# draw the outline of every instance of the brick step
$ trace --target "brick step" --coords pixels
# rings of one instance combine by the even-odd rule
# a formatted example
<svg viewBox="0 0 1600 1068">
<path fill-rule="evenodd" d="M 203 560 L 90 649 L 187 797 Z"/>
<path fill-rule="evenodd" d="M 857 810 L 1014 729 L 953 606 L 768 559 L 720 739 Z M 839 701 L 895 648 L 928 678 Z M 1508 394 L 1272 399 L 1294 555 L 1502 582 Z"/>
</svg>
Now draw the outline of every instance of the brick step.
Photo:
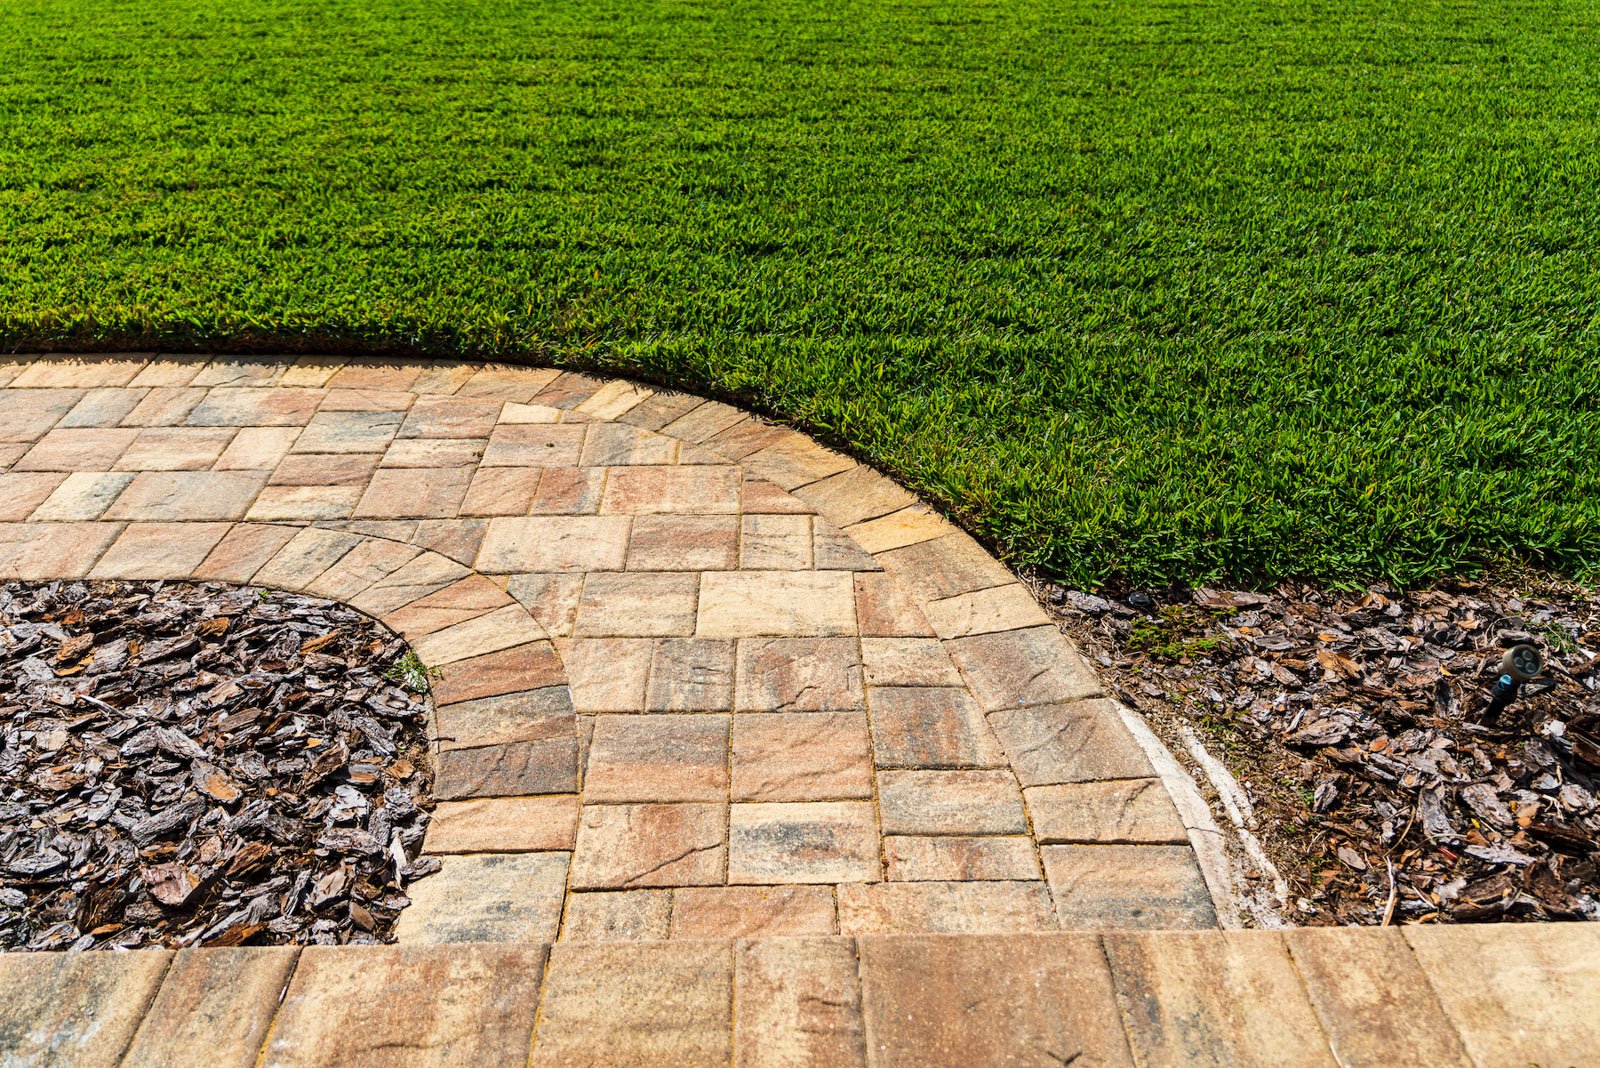
<svg viewBox="0 0 1600 1068">
<path fill-rule="evenodd" d="M 1600 926 L 1577 925 L 1255 931 L 1065 933 L 399 946 L 0 954 L 0 1063 L 34 1065 L 353 1065 L 357 1064 L 948 1065 L 1569 1065 L 1600 1063 Z"/>
</svg>

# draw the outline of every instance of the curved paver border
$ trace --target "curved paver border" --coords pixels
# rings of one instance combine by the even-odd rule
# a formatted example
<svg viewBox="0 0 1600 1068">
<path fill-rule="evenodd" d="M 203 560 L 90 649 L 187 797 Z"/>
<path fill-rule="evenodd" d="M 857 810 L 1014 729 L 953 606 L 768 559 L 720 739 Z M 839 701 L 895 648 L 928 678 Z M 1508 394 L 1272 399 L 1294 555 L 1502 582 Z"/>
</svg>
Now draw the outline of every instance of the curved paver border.
<svg viewBox="0 0 1600 1068">
<path fill-rule="evenodd" d="M 0 363 L 8 409 L 0 414 L 0 492 L 0 576 L 217 579 L 288 588 L 342 599 L 384 621 L 441 672 L 437 693 L 441 808 L 427 848 L 460 855 L 418 889 L 403 938 L 555 937 L 557 931 L 640 935 L 665 930 L 651 886 L 677 887 L 671 929 L 708 934 L 827 910 L 810 931 L 1035 926 L 1041 893 L 1065 926 L 1202 926 L 1232 918 L 1214 865 L 1216 833 L 1203 802 L 1148 732 L 1136 738 L 1090 668 L 1018 581 L 969 537 L 887 478 L 801 435 L 715 401 L 549 369 L 372 360 L 113 357 Z M 696 704 L 695 672 L 734 671 L 771 728 L 799 693 L 808 729 L 857 699 L 872 734 L 872 794 L 827 791 L 767 804 L 758 793 L 707 804 L 694 790 L 644 805 L 629 791 L 590 798 L 584 770 L 596 722 L 608 728 L 607 753 L 641 745 L 615 713 L 651 711 L 595 695 L 648 642 L 652 690 L 665 647 L 683 658 L 659 712 L 689 712 L 672 723 L 673 746 L 696 732 L 713 747 L 734 704 Z M 773 680 L 810 658 L 864 675 L 850 701 L 803 703 L 818 679 Z M 674 564 L 671 554 L 704 552 L 683 524 L 737 540 L 738 563 Z M 1044 872 L 997 875 L 1007 835 L 1025 835 Z M 600 859 L 644 842 L 669 869 L 621 869 Z M 955 753 L 927 756 L 927 733 L 960 729 Z M 838 848 L 819 865 L 795 852 L 818 835 Z M 730 658 L 720 668 L 695 661 L 707 649 Z M 647 548 L 667 561 L 629 570 Z M 868 818 L 881 857 L 862 851 Z M 895 869 L 953 875 L 895 880 Z M 757 895 L 713 888 L 738 883 L 765 888 Z M 611 659 L 580 662 L 597 646 Z"/>
</svg>

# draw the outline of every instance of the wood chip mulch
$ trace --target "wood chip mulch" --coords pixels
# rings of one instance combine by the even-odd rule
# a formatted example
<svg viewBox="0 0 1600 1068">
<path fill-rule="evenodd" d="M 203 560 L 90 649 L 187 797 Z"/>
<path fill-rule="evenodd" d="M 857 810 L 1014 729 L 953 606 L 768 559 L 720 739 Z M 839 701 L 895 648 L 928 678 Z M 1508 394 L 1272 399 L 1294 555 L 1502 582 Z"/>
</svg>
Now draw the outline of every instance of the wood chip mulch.
<svg viewBox="0 0 1600 1068">
<path fill-rule="evenodd" d="M 437 864 L 418 858 L 431 804 L 423 678 L 396 637 L 349 607 L 313 598 L 218 584 L 53 582 L 0 584 L 0 947 L 33 949 L 392 941 L 393 920 L 408 901 L 402 886 Z"/>
<path fill-rule="evenodd" d="M 1292 890 L 1279 915 L 1302 924 L 1600 919 L 1600 592 L 1537 576 L 1514 583 L 1467 582 L 1403 593 L 1381 587 L 1348 594 L 1292 584 L 1267 593 L 1222 590 L 1114 591 L 1103 596 L 1049 588 L 1045 598 L 1119 691 L 1183 755 L 1186 729 L 1194 731 L 1249 792 L 1258 835 Z M 1549 667 L 1497 717 L 1487 713 L 1503 650 L 1520 642 L 1542 649 Z"/>
</svg>

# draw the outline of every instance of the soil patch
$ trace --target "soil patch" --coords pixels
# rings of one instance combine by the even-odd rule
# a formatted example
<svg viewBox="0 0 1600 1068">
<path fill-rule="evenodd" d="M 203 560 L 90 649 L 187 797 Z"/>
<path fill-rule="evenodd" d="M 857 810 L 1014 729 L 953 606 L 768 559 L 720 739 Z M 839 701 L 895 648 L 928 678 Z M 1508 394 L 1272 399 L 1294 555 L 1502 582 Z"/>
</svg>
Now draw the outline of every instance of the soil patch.
<svg viewBox="0 0 1600 1068">
<path fill-rule="evenodd" d="M 1290 584 L 1268 594 L 1222 590 L 1110 591 L 1105 597 L 1051 588 L 1045 598 L 1128 704 L 1137 708 L 1181 757 L 1193 763 L 1185 730 L 1193 730 L 1243 785 L 1255 810 L 1256 833 L 1290 888 L 1289 900 L 1277 903 L 1285 918 L 1304 925 L 1600 918 L 1596 852 L 1600 845 L 1600 676 L 1600 594 L 1590 589 L 1536 577 L 1514 583 L 1460 583 L 1407 593 L 1381 587 L 1349 594 Z M 1497 716 L 1488 709 L 1503 650 L 1521 642 L 1543 651 L 1548 669 Z"/>
<path fill-rule="evenodd" d="M 391 941 L 394 918 L 408 902 L 402 885 L 437 862 L 415 863 L 427 823 L 432 771 L 427 761 L 425 681 L 399 639 L 352 608 L 316 598 L 217 584 L 53 582 L 0 584 L 0 947 L 29 949 Z"/>
</svg>

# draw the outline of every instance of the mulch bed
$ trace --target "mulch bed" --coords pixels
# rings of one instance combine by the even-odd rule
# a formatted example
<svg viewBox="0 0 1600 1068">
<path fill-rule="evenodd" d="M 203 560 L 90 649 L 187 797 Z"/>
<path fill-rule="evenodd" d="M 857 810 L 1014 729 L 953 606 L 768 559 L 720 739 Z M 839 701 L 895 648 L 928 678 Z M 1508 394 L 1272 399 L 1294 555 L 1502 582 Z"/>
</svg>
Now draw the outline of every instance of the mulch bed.
<svg viewBox="0 0 1600 1068">
<path fill-rule="evenodd" d="M 417 860 L 431 805 L 424 685 L 402 642 L 358 612 L 326 600 L 217 584 L 52 582 L 0 584 L 0 947 L 28 949 L 392 941 L 393 920 L 408 903 L 404 883 L 437 865 Z"/>
<path fill-rule="evenodd" d="M 1291 886 L 1290 900 L 1278 903 L 1286 920 L 1311 924 L 1600 919 L 1600 809 L 1600 592 L 1539 577 L 1511 583 L 1461 583 L 1405 593 L 1381 587 L 1351 594 L 1289 584 L 1267 594 L 1224 590 L 1112 591 L 1103 596 L 1047 588 L 1045 598 L 1118 689 L 1118 696 L 1140 710 L 1183 758 L 1183 729 L 1192 727 L 1248 791 L 1268 855 Z M 1529 642 L 1543 651 L 1549 666 L 1500 716 L 1486 714 L 1504 648 Z"/>
</svg>

